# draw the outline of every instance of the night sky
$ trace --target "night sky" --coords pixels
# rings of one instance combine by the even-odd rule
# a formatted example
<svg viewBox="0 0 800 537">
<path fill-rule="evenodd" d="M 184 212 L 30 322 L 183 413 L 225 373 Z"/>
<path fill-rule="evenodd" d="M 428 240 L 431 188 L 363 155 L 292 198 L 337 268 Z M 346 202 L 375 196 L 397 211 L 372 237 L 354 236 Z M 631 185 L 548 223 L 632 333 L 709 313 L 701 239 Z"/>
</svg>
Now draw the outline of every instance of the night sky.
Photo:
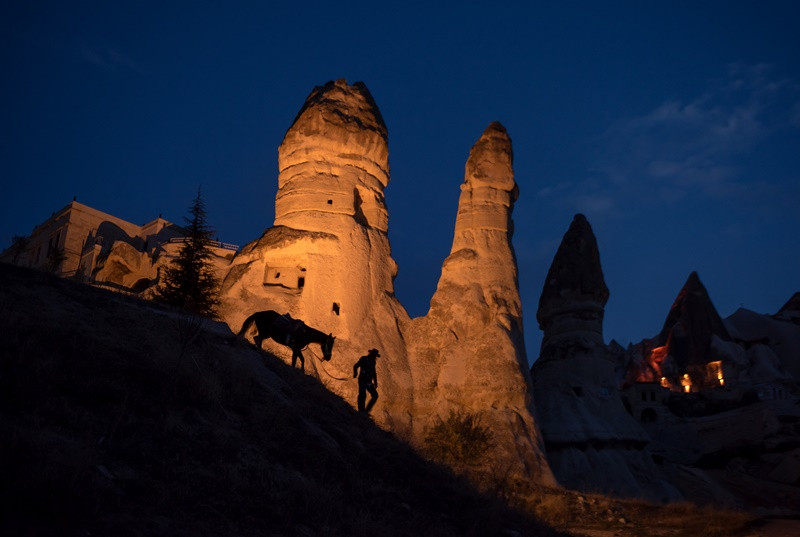
<svg viewBox="0 0 800 537">
<path fill-rule="evenodd" d="M 0 249 L 8 246 L 14 234 L 23 235 L 73 199 L 140 225 L 161 215 L 180 224 L 200 184 L 211 224 L 223 241 L 244 245 L 273 223 L 277 176 L 277 148 L 311 89 L 332 79 L 364 82 L 375 98 L 389 129 L 391 182 L 386 191 L 393 256 L 400 266 L 396 293 L 412 316 L 424 315 L 451 245 L 459 190 L 469 149 L 492 120 L 501 121 L 512 137 L 520 196 L 513 213 L 529 359 L 537 357 L 541 338 L 535 316 L 544 277 L 575 212 L 585 213 L 595 232 L 610 296 L 606 309 L 604 336 L 624 344 L 656 335 L 689 272 L 696 270 L 723 318 L 741 307 L 774 314 L 800 287 L 800 2 L 558 2 L 558 6 L 529 7 L 535 2 L 230 2 L 212 8 L 199 2 L 36 2 L 11 0 L 0 5 L 0 201 Z"/>
</svg>

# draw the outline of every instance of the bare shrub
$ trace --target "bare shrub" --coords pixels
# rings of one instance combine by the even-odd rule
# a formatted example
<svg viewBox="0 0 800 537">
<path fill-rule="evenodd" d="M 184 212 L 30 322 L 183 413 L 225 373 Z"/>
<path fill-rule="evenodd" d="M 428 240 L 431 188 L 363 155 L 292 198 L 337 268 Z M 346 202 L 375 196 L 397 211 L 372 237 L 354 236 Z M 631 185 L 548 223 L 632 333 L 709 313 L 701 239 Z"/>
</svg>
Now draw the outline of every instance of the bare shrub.
<svg viewBox="0 0 800 537">
<path fill-rule="evenodd" d="M 479 464 L 484 456 L 493 445 L 493 435 L 489 428 L 481 425 L 480 415 L 453 411 L 451 410 L 446 420 L 438 418 L 434 425 L 427 429 L 424 441 L 425 450 L 429 456 L 435 460 L 451 465 L 464 465 L 471 466 Z"/>
</svg>

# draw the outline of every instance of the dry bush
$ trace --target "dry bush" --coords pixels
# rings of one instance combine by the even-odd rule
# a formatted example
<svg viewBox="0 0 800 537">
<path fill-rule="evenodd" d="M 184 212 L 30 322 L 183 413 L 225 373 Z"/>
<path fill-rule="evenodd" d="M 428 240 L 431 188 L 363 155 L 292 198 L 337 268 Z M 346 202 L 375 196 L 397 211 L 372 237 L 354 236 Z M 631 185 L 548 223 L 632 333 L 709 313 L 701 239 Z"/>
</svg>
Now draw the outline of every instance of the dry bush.
<svg viewBox="0 0 800 537">
<path fill-rule="evenodd" d="M 493 435 L 490 429 L 482 425 L 478 415 L 451 410 L 447 419 L 443 420 L 438 417 L 434 424 L 426 430 L 424 441 L 425 452 L 433 459 L 452 466 L 459 466 L 463 465 L 472 466 L 480 464 L 484 456 L 493 445 Z"/>
</svg>

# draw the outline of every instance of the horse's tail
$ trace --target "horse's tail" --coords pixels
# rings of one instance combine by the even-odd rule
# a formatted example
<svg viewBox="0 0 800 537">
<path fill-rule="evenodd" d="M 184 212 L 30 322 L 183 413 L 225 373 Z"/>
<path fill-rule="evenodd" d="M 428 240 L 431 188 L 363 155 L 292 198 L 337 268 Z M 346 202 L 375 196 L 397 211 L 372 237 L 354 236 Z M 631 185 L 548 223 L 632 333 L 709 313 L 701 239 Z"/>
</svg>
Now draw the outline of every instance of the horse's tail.
<svg viewBox="0 0 800 537">
<path fill-rule="evenodd" d="M 255 320 L 256 315 L 257 316 L 258 312 L 251 314 L 248 318 L 245 319 L 239 333 L 238 331 L 238 336 L 243 336 Z"/>
</svg>

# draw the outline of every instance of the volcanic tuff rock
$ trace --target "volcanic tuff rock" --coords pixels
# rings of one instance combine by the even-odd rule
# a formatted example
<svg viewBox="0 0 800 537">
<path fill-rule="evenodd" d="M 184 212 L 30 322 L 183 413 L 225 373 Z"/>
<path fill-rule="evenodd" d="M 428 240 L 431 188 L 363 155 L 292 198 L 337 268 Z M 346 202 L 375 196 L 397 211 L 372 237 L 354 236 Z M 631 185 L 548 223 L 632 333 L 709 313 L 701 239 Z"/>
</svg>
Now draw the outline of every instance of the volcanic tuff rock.
<svg viewBox="0 0 800 537">
<path fill-rule="evenodd" d="M 719 371 L 730 386 L 730 381 L 749 381 L 748 372 L 751 360 L 755 359 L 763 364 L 764 353 L 757 353 L 748 358 L 745 349 L 734 340 L 741 337 L 734 338 L 719 315 L 696 272 L 692 272 L 674 301 L 660 333 L 654 338 L 645 340 L 636 346 L 639 352 L 629 367 L 628 380 L 659 382 L 674 389 L 695 391 L 708 387 L 715 387 L 720 383 L 715 375 L 709 375 L 709 363 L 719 361 Z"/>
<path fill-rule="evenodd" d="M 274 226 L 238 253 L 223 284 L 222 314 L 235 331 L 253 311 L 271 309 L 287 313 L 337 337 L 332 361 L 325 363 L 312 359 L 317 347 L 311 346 L 305 366 L 333 391 L 355 403 L 357 384 L 352 378 L 353 363 L 372 346 L 381 351 L 377 369 L 381 396 L 371 414 L 379 423 L 419 444 L 437 415 L 446 418 L 450 409 L 478 414 L 494 434 L 495 447 L 485 463 L 500 471 L 553 484 L 530 407 L 530 386 L 523 340 L 516 263 L 511 245 L 511 209 L 518 193 L 513 177 L 511 140 L 500 123 L 491 124 L 471 150 L 461 194 L 452 251 L 443 266 L 442 276 L 428 315 L 412 321 L 394 295 L 393 280 L 398 270 L 390 250 L 384 188 L 389 182 L 387 132 L 379 111 L 365 86 L 339 80 L 313 90 L 279 148 L 279 190 L 276 198 Z M 289 350 L 267 341 L 271 351 L 288 359 Z"/>
<path fill-rule="evenodd" d="M 471 149 L 461 190 L 451 253 L 443 263 L 441 276 L 427 316 L 411 320 L 404 329 L 414 381 L 415 434 L 418 439 L 436 415 L 446 418 L 450 410 L 477 414 L 494 433 L 495 450 L 487 459 L 497 470 L 519 476 L 533 477 L 548 484 L 554 482 L 544 456 L 531 405 L 530 383 L 523 337 L 521 306 L 518 287 L 516 258 L 511 244 L 512 226 L 511 214 L 518 192 L 513 174 L 511 141 L 502 125 L 492 122 Z"/>
<path fill-rule="evenodd" d="M 745 349 L 748 367 L 743 373 L 754 384 L 766 384 L 770 383 L 781 384 L 793 391 L 797 391 L 800 380 L 800 325 L 794 322 L 790 315 L 793 311 L 784 307 L 776 315 L 760 314 L 740 307 L 734 314 L 723 320 L 731 337 Z M 793 314 L 798 315 L 796 309 Z"/>
<path fill-rule="evenodd" d="M 372 346 L 382 350 L 377 367 L 382 395 L 373 413 L 378 421 L 400 432 L 408 430 L 412 383 L 399 323 L 409 318 L 394 296 L 393 280 L 397 272 L 387 236 L 388 220 L 383 191 L 389 180 L 387 134 L 385 124 L 367 88 L 361 82 L 351 86 L 340 80 L 313 89 L 279 148 L 279 171 L 274 226 L 266 230 L 261 238 L 243 247 L 234 260 L 222 288 L 223 317 L 236 332 L 251 312 L 270 309 L 304 320 L 309 325 L 337 337 L 332 361 L 323 363 L 314 358 L 320 356 L 319 348 L 313 345 L 306 352 L 306 370 L 318 376 L 325 385 L 351 402 L 355 401 L 357 386 L 352 377 L 352 364 Z M 276 355 L 288 356 L 289 349 L 264 341 Z"/>
<path fill-rule="evenodd" d="M 685 370 L 688 365 L 703 364 L 709 361 L 713 335 L 724 341 L 730 341 L 731 338 L 697 273 L 692 272 L 677 297 L 671 308 L 664 325 L 655 342 L 657 346 L 668 345 L 670 353 L 679 369 Z"/>
<path fill-rule="evenodd" d="M 618 383 L 613 356 L 603 343 L 602 324 L 604 309 L 609 293 L 604 281 L 596 240 L 585 217 L 579 213 L 574 218 L 560 245 L 546 279 L 537 316 L 544 335 L 540 356 L 531 369 L 538 419 L 553 472 L 561 484 L 571 488 L 661 499 L 680 497 L 644 448 L 650 439 L 641 427 L 625 410 L 618 392 Z"/>
</svg>

